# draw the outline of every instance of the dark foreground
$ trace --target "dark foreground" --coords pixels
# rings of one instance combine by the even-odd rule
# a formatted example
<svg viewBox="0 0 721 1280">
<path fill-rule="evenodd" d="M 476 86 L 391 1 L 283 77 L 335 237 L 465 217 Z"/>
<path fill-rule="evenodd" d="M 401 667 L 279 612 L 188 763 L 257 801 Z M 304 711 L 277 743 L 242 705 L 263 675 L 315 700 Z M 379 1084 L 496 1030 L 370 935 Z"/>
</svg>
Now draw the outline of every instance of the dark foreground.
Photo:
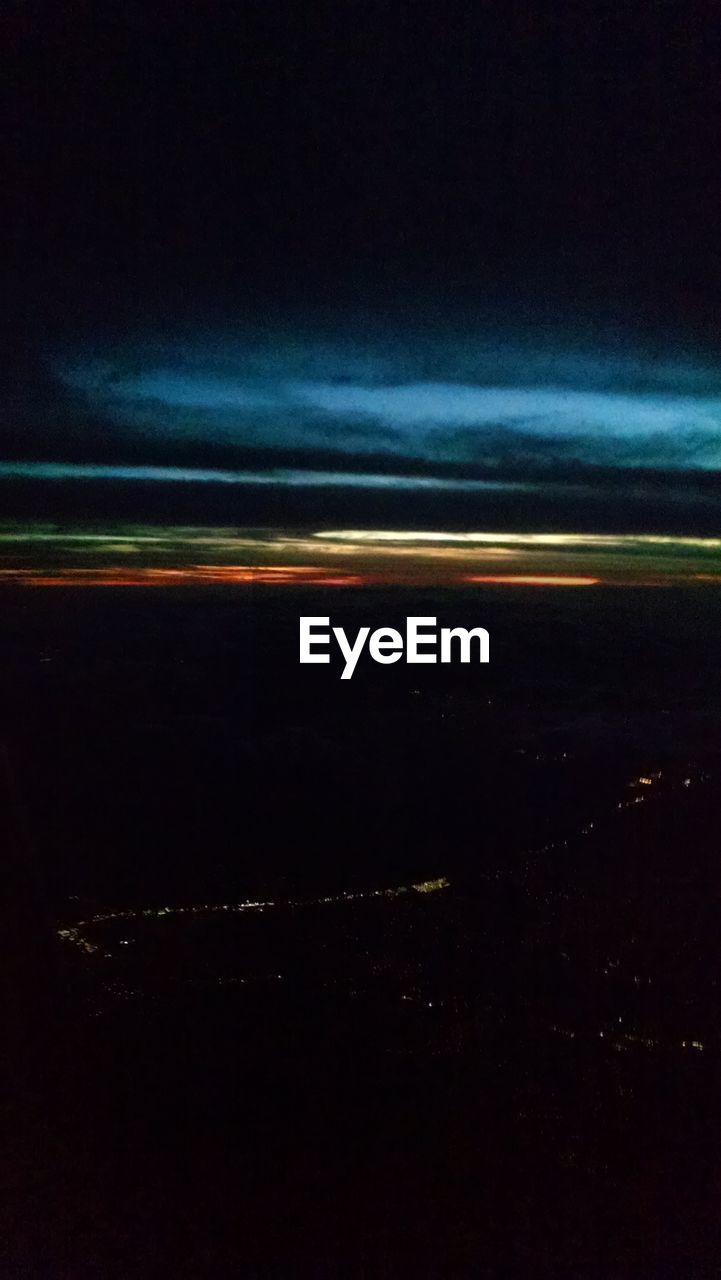
<svg viewBox="0 0 721 1280">
<path fill-rule="evenodd" d="M 714 595 L 662 592 L 585 597 L 482 596 L 476 621 L 490 628 L 499 657 L 488 669 L 416 674 L 368 668 L 343 687 L 320 668 L 301 681 L 293 657 L 298 598 L 204 593 L 7 596 L 3 632 L 4 712 L 9 763 L 3 778 L 8 1089 L 2 1174 L 8 1274 L 20 1276 L 497 1277 L 702 1277 L 719 1275 L 721 1017 L 718 847 L 721 841 L 720 685 L 709 640 L 721 612 Z M 387 599 L 332 596 L 302 609 L 392 622 Z M 468 600 L 438 596 L 392 607 L 470 623 Z"/>
</svg>

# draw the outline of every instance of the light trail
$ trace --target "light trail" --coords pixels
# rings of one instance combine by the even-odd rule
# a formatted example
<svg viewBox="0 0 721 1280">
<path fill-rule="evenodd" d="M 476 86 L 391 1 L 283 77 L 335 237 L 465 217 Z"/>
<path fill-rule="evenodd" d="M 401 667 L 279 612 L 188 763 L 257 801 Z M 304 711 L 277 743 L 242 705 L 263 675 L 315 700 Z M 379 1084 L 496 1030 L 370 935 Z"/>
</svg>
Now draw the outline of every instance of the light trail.
<svg viewBox="0 0 721 1280">
<path fill-rule="evenodd" d="M 206 903 L 200 904 L 156 907 L 100 912 L 87 919 L 64 925 L 57 930 L 57 936 L 63 940 L 71 943 L 88 954 L 98 951 L 98 947 L 87 938 L 84 931 L 91 926 L 113 922 L 174 917 L 260 913 L 270 909 L 295 909 L 383 898 L 394 898 L 412 893 L 426 895 L 450 887 L 450 882 L 445 876 L 412 884 L 365 891 L 346 892 L 309 899 L 248 900 L 231 903 Z"/>
</svg>

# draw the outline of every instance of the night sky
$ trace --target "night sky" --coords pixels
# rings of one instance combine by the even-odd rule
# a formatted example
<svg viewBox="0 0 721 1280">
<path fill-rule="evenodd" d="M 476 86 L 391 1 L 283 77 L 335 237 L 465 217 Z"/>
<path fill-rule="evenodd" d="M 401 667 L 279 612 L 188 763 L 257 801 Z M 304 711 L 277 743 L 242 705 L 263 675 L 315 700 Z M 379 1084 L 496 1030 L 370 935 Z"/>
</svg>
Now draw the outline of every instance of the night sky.
<svg viewBox="0 0 721 1280">
<path fill-rule="evenodd" d="M 62 565 L 92 575 L 99 566 L 66 537 L 94 530 L 108 574 L 130 582 L 129 557 L 146 569 L 189 567 L 198 530 L 215 546 L 209 565 L 258 566 L 273 560 L 345 581 L 405 576 L 408 553 L 421 576 L 429 572 L 428 543 L 369 534 L 435 533 L 435 574 L 490 576 L 489 560 L 520 555 L 504 535 L 524 534 L 522 572 L 559 573 L 558 557 L 573 549 L 571 573 L 611 573 L 600 543 L 528 541 L 541 532 L 614 536 L 613 580 L 656 580 L 662 570 L 714 577 L 721 436 L 720 286 L 721 36 L 710 5 L 455 4 L 371 4 L 118 6 L 13 4 L 7 14 L 12 56 L 6 123 L 10 178 L 4 209 L 10 321 L 6 328 L 0 450 L 4 573 L 28 570 L 50 582 Z M 148 529 L 173 554 L 148 556 Z M 459 533 L 498 536 L 459 544 Z M 364 532 L 361 543 L 325 535 Z M 318 559 L 315 543 L 337 548 Z M 673 535 L 674 544 L 637 539 Z"/>
</svg>

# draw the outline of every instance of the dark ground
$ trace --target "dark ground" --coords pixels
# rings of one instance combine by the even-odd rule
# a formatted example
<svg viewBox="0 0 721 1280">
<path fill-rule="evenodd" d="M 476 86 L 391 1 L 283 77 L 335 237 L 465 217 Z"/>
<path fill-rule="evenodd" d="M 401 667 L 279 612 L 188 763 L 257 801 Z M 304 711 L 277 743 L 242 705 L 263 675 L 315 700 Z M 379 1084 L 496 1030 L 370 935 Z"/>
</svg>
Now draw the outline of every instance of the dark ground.
<svg viewBox="0 0 721 1280">
<path fill-rule="evenodd" d="M 721 833 L 720 684 L 714 657 L 721 596 L 694 590 L 414 594 L 254 592 L 33 591 L 3 596 L 2 701 L 8 759 L 4 787 L 8 1028 L 7 1158 L 2 1165 L 10 1276 L 592 1277 L 601 1280 L 719 1275 L 721 1155 L 718 1133 L 721 1060 L 718 844 Z M 295 661 L 298 613 L 329 613 L 341 625 L 390 624 L 414 611 L 490 629 L 491 666 L 443 669 L 363 666 L 348 684 L 331 668 L 298 668 Z M 378 897 L 367 892 L 440 877 L 449 886 Z M 261 912 L 199 910 L 250 898 L 274 903 Z"/>
</svg>

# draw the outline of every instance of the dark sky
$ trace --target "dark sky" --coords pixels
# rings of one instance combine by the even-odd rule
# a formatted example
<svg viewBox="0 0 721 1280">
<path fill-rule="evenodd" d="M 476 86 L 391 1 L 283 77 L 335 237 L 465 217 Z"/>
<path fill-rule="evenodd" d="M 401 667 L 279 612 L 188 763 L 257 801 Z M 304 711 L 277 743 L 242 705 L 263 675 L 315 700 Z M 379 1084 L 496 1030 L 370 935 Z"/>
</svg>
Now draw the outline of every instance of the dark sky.
<svg viewBox="0 0 721 1280">
<path fill-rule="evenodd" d="M 479 287 L 495 276 L 501 285 L 516 268 L 554 272 L 564 259 L 585 260 L 610 287 L 626 269 L 638 290 L 660 273 L 685 307 L 705 313 L 709 266 L 719 267 L 716 245 L 721 137 L 718 13 L 713 5 L 655 3 L 372 3 L 292 3 L 245 0 L 244 4 L 10 4 L 12 51 L 9 127 L 15 172 L 11 215 L 18 263 L 61 285 L 111 278 L 148 293 L 158 284 L 205 287 L 216 301 L 226 287 L 231 300 L 252 274 L 258 286 L 281 287 L 286 268 L 302 280 L 355 270 L 359 277 L 474 274 Z"/>
<path fill-rule="evenodd" d="M 721 211 L 721 28 L 714 5 L 678 3 L 290 3 L 247 0 L 244 4 L 11 4 L 6 7 L 10 68 L 5 134 L 9 149 L 5 242 L 10 316 L 0 457 L 14 462 L 226 468 L 252 472 L 279 468 L 280 498 L 290 470 L 533 483 L 590 485 L 614 523 L 714 523 L 715 472 L 721 457 L 721 355 L 717 330 L 721 275 L 718 228 Z M 11 476 L 14 507 L 51 487 L 56 502 L 68 477 Z M 94 504 L 87 476 L 81 494 L 62 501 Z"/>
</svg>

